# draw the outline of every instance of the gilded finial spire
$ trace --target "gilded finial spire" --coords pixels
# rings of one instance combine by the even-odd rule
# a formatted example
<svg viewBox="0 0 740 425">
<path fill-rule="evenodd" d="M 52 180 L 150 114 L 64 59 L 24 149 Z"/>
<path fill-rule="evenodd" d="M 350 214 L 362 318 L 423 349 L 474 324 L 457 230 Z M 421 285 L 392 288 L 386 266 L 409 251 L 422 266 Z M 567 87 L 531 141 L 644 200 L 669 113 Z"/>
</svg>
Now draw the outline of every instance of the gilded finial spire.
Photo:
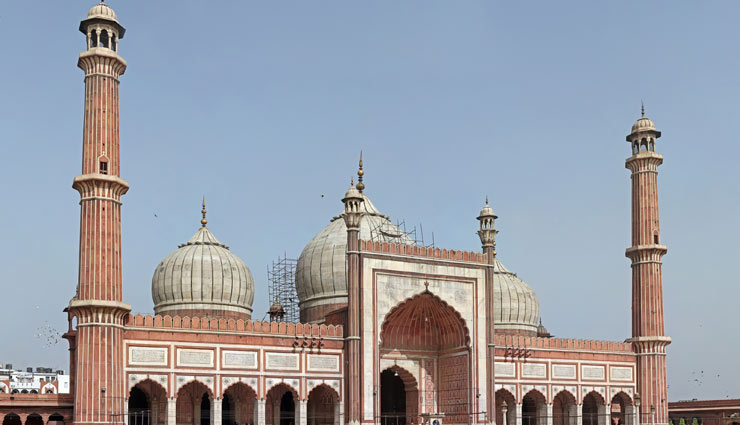
<svg viewBox="0 0 740 425">
<path fill-rule="evenodd" d="M 207 223 L 206 214 L 207 213 L 206 208 L 205 202 L 205 198 L 203 195 L 202 208 L 202 212 L 201 210 L 202 216 L 201 224 L 203 228 L 205 228 Z"/>
<path fill-rule="evenodd" d="M 641 101 L 641 116 L 644 117 L 645 115 L 645 110 L 644 103 L 645 102 Z"/>
<path fill-rule="evenodd" d="M 487 206 L 489 204 L 488 195 L 486 195 L 485 202 Z"/>
<path fill-rule="evenodd" d="M 358 177 L 358 181 L 357 188 L 360 193 L 362 193 L 365 187 L 363 180 L 364 172 L 363 167 L 362 150 L 360 154 L 359 164 L 359 168 L 357 172 Z"/>
</svg>

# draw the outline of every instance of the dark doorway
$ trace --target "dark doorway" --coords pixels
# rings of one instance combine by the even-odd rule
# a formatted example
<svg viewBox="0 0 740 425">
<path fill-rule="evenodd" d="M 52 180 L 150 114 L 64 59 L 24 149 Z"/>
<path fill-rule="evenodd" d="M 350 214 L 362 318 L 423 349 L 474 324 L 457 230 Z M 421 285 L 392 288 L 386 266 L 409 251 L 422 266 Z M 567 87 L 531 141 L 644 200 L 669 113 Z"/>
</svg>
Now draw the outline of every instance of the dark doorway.
<svg viewBox="0 0 740 425">
<path fill-rule="evenodd" d="M 128 405 L 129 425 L 150 425 L 150 414 L 149 403 L 145 392 L 137 387 L 135 387 L 131 390 Z"/>
<path fill-rule="evenodd" d="M 381 373 L 381 383 L 380 387 L 381 407 L 380 411 L 381 415 L 381 425 L 406 425 L 406 393 L 404 383 L 398 373 L 391 370 L 386 370 Z"/>
<path fill-rule="evenodd" d="M 233 402 L 231 398 L 228 394 L 224 394 L 222 401 L 222 425 L 235 425 L 235 417 L 234 413 Z"/>
<path fill-rule="evenodd" d="M 21 421 L 19 416 L 11 413 L 11 414 L 6 415 L 3 421 L 3 425 L 22 425 Z"/>
<path fill-rule="evenodd" d="M 537 410 L 536 401 L 532 397 L 525 396 L 522 401 L 522 425 L 537 425 Z"/>
<path fill-rule="evenodd" d="M 293 398 L 293 395 L 291 391 L 286 391 L 281 398 L 280 407 L 280 425 L 295 425 L 295 406 Z"/>
<path fill-rule="evenodd" d="M 599 401 L 594 393 L 590 393 L 583 399 L 582 414 L 582 425 L 598 425 L 598 405 Z"/>
<path fill-rule="evenodd" d="M 201 404 L 200 415 L 201 419 L 200 424 L 203 425 L 210 425 L 210 400 L 207 393 L 202 395 Z"/>
</svg>

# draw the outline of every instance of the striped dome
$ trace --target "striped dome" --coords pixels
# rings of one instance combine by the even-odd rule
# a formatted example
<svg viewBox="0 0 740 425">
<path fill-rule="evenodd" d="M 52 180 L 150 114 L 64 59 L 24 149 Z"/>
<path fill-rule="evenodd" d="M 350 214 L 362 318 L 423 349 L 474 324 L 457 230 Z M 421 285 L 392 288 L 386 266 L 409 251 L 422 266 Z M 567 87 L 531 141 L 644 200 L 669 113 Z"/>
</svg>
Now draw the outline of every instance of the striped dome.
<svg viewBox="0 0 740 425">
<path fill-rule="evenodd" d="M 161 262 L 156 269 L 152 281 L 152 295 L 155 313 L 160 314 L 219 317 L 251 318 L 254 295 L 254 281 L 250 270 L 242 260 L 230 251 L 228 247 L 218 241 L 208 228 L 202 226 L 190 240 L 181 245 Z"/>
<path fill-rule="evenodd" d="M 536 295 L 530 286 L 511 272 L 496 258 L 494 264 L 494 320 L 497 332 L 508 333 L 515 333 L 536 334 L 539 322 L 539 303 Z"/>
</svg>

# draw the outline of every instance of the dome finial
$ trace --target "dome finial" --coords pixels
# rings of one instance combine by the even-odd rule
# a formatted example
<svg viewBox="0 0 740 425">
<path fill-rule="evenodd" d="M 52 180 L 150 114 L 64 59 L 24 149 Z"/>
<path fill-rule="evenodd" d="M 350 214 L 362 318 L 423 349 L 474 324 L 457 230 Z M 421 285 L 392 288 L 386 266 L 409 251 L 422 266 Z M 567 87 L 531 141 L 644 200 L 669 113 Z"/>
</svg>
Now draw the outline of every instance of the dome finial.
<svg viewBox="0 0 740 425">
<path fill-rule="evenodd" d="M 363 180 L 364 172 L 363 167 L 362 150 L 360 153 L 359 166 L 359 168 L 357 172 L 358 177 L 358 181 L 357 188 L 360 193 L 362 193 L 365 187 Z"/>
<path fill-rule="evenodd" d="M 644 103 L 641 99 L 641 116 L 644 117 L 645 115 L 645 110 Z"/>
<path fill-rule="evenodd" d="M 486 195 L 485 202 L 487 206 L 489 204 L 488 195 Z"/>
<path fill-rule="evenodd" d="M 202 216 L 201 224 L 203 228 L 205 228 L 207 223 L 206 214 L 207 213 L 206 209 L 205 200 L 205 196 L 203 196 L 202 207 L 202 212 L 201 210 Z"/>
</svg>

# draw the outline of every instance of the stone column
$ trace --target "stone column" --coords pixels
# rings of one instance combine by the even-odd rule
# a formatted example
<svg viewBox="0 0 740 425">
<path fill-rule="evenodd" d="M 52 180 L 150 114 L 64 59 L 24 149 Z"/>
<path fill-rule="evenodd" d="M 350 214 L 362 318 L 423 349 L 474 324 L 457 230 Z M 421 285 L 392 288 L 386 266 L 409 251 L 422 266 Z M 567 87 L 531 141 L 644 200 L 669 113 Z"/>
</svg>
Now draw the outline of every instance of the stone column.
<svg viewBox="0 0 740 425">
<path fill-rule="evenodd" d="M 124 414 L 123 421 L 125 425 L 129 425 L 128 406 L 128 398 L 124 400 L 124 404 L 123 409 L 124 407 Z"/>
<path fill-rule="evenodd" d="M 575 420 L 576 425 L 583 425 L 583 404 L 578 404 L 576 407 L 576 422 Z"/>
<path fill-rule="evenodd" d="M 257 419 L 256 421 L 256 425 L 266 425 L 265 421 L 266 417 L 265 410 L 266 401 L 264 400 L 257 400 L 256 403 L 256 415 Z"/>
<path fill-rule="evenodd" d="M 508 407 L 506 401 L 504 401 L 501 410 L 502 408 L 502 424 L 500 425 L 509 425 L 508 420 Z M 494 423 L 496 420 L 496 412 L 493 412 L 493 416 L 492 420 L 489 420 L 489 422 L 493 421 Z"/>
<path fill-rule="evenodd" d="M 175 398 L 169 398 L 167 401 L 167 425 L 176 425 L 176 407 L 177 399 Z"/>
<path fill-rule="evenodd" d="M 545 421 L 546 425 L 553 425 L 553 404 L 546 404 L 545 407 L 545 414 L 546 416 Z"/>
<path fill-rule="evenodd" d="M 299 400 L 298 407 L 298 416 L 296 419 L 296 423 L 299 425 L 307 425 L 307 400 Z"/>
<path fill-rule="evenodd" d="M 222 421 L 222 400 L 215 397 L 212 401 L 210 417 L 211 417 L 211 425 L 221 425 Z"/>
<path fill-rule="evenodd" d="M 523 404 L 521 403 L 516 403 L 516 425 L 522 425 L 523 421 Z"/>
</svg>

